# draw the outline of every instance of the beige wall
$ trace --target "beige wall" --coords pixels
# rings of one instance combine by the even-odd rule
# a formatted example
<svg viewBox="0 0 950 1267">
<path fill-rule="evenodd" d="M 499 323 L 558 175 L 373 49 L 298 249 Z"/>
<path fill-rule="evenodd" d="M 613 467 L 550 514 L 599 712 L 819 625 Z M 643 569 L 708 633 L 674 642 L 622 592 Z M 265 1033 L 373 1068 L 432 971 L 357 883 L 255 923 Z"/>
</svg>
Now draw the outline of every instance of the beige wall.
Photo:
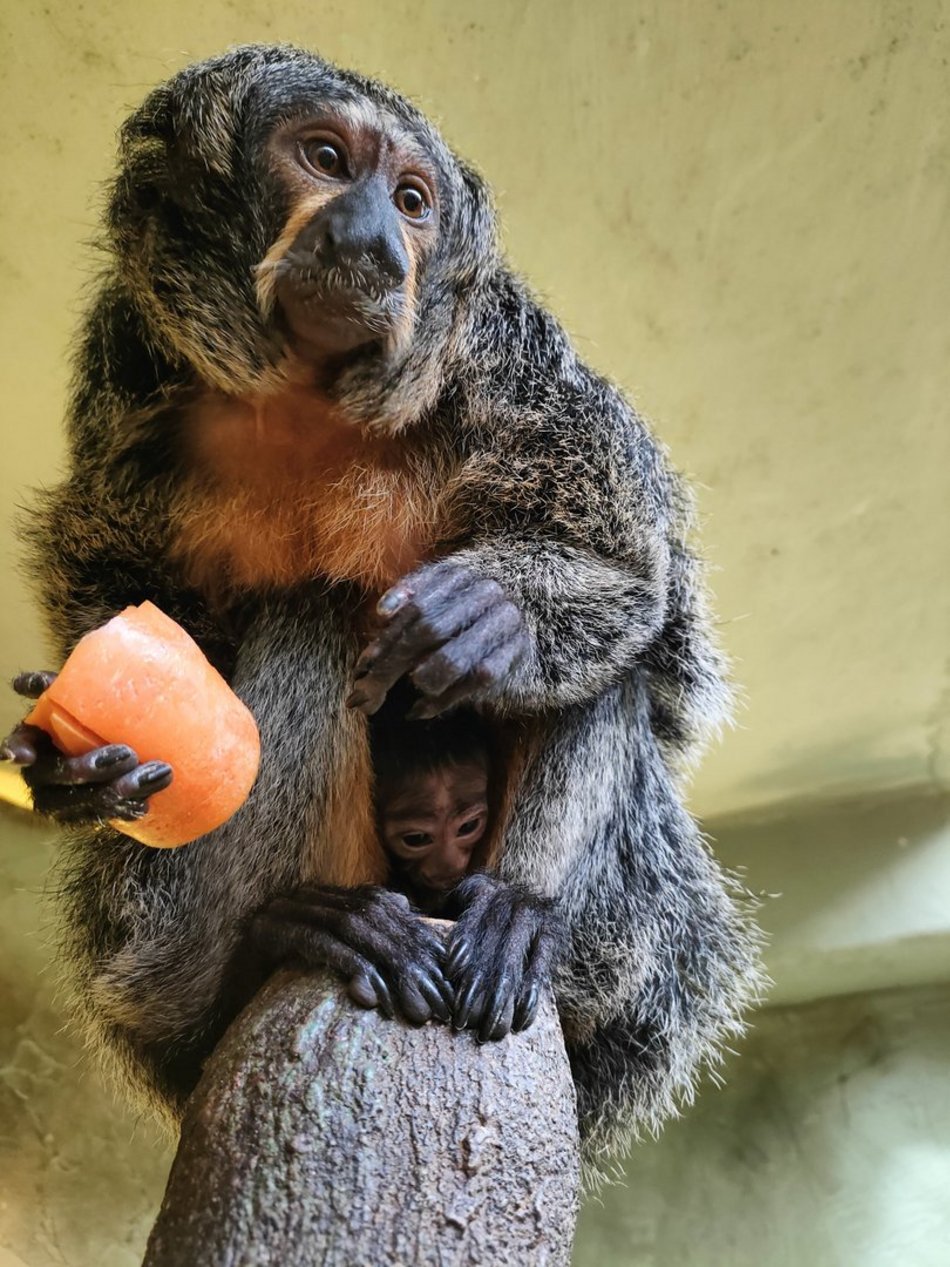
<svg viewBox="0 0 950 1267">
<path fill-rule="evenodd" d="M 706 763 L 697 786 L 696 807 L 708 815 L 826 791 L 932 780 L 947 773 L 949 587 L 945 584 L 950 540 L 950 356 L 948 192 L 950 185 L 947 4 L 932 0 L 868 3 L 598 0 L 502 0 L 396 3 L 391 0 L 171 1 L 165 4 L 7 2 L 0 98 L 0 276 L 0 357 L 7 423 L 0 475 L 0 512 L 7 513 L 29 484 L 50 479 L 56 467 L 66 346 L 94 260 L 86 243 L 95 231 L 98 186 L 111 170 L 114 129 L 149 86 L 188 60 L 243 40 L 297 40 L 389 80 L 418 98 L 495 183 L 513 258 L 562 316 L 589 358 L 637 394 L 682 466 L 697 477 L 724 636 L 748 698 L 739 729 Z M 13 555 L 3 542 L 0 571 L 0 676 L 40 655 L 37 627 L 14 578 Z"/>
<path fill-rule="evenodd" d="M 48 832 L 0 810 L 0 1267 L 133 1267 L 140 1263 L 146 1237 L 163 1190 L 171 1153 L 147 1123 L 138 1122 L 124 1105 L 118 1104 L 87 1061 L 78 1040 L 64 1027 L 64 1010 L 55 996 L 55 977 L 50 967 L 51 911 L 39 901 L 53 850 Z"/>
<path fill-rule="evenodd" d="M 625 1167 L 624 1187 L 611 1188 L 581 1216 L 574 1267 L 946 1267 L 950 1259 L 950 1106 L 950 988 L 936 989 L 857 997 L 762 1015 L 725 1092 L 705 1097 L 689 1116 L 671 1126 L 659 1142 L 638 1149 Z"/>
<path fill-rule="evenodd" d="M 909 2 L 554 0 L 409 2 L 405 0 L 206 0 L 205 4 L 7 3 L 0 18 L 0 358 L 6 418 L 0 462 L 0 517 L 58 469 L 67 344 L 96 261 L 88 246 L 119 120 L 153 83 L 188 61 L 245 39 L 303 42 L 411 92 L 495 183 L 512 257 L 561 315 L 589 359 L 634 392 L 699 488 L 723 636 L 747 695 L 738 730 L 707 761 L 696 785 L 695 808 L 723 824 L 723 851 L 760 888 L 785 895 L 766 904 L 780 999 L 948 977 L 947 821 L 915 790 L 905 809 L 800 807 L 832 793 L 874 794 L 901 784 L 932 791 L 950 775 L 950 589 L 947 585 L 950 446 L 950 206 L 950 6 L 933 0 Z M 946 998 L 930 994 L 830 1004 L 765 1017 L 726 1094 L 706 1092 L 696 1112 L 635 1155 L 628 1182 L 586 1215 L 577 1262 L 653 1267 L 943 1267 L 947 1192 Z M 168 1161 L 148 1129 L 115 1104 L 83 1062 L 52 995 L 44 917 L 36 900 L 49 852 L 44 835 L 0 819 L 0 1267 L 128 1267 L 137 1262 Z M 0 677 L 44 661 L 38 624 L 15 572 L 16 550 L 7 531 L 0 534 Z"/>
</svg>

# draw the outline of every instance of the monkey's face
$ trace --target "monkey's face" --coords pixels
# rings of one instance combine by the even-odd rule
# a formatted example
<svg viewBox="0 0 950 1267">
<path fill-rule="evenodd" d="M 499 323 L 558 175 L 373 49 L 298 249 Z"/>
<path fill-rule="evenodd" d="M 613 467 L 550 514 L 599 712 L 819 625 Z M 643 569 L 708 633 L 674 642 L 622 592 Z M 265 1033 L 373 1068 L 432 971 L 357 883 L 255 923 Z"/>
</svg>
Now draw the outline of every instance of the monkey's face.
<svg viewBox="0 0 950 1267">
<path fill-rule="evenodd" d="M 485 765 L 477 759 L 450 765 L 403 781 L 388 789 L 379 806 L 380 829 L 386 848 L 414 882 L 432 890 L 445 890 L 462 880 L 470 865 L 475 848 L 485 835 L 488 825 L 488 777 Z"/>
<path fill-rule="evenodd" d="M 123 127 L 119 168 L 109 205 L 108 228 L 119 266 L 118 274 L 162 353 L 193 369 L 199 380 L 228 395 L 254 396 L 299 383 L 299 366 L 319 363 L 318 381 L 354 421 L 396 430 L 413 422 L 434 402 L 444 382 L 444 365 L 460 317 L 499 264 L 489 191 L 414 107 L 393 91 L 297 48 L 251 45 L 187 68 L 153 91 Z"/>
<path fill-rule="evenodd" d="M 275 306 L 291 340 L 304 355 L 338 357 L 370 343 L 410 336 L 419 275 L 438 240 L 439 208 L 437 173 L 421 147 L 408 132 L 363 103 L 338 102 L 331 109 L 279 126 L 267 145 L 268 159 L 290 205 L 287 220 L 257 271 L 259 299 L 264 309 Z"/>
</svg>

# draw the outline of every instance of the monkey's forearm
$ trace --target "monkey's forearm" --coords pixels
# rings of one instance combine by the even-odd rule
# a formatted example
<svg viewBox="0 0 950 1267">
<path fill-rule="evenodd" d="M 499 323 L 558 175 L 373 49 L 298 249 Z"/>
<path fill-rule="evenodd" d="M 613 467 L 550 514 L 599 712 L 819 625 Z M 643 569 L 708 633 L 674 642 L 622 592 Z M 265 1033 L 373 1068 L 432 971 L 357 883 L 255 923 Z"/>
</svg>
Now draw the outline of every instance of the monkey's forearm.
<svg viewBox="0 0 950 1267">
<path fill-rule="evenodd" d="M 385 624 L 357 661 L 348 706 L 373 714 L 399 678 L 408 674 L 422 697 L 409 713 L 412 718 L 433 717 L 467 700 L 517 712 L 563 707 L 593 698 L 625 673 L 659 633 L 666 609 L 667 551 L 645 547 L 636 563 L 611 562 L 583 550 L 551 542 L 506 540 L 470 547 L 423 566 L 400 580 L 383 595 L 376 609 Z"/>
</svg>

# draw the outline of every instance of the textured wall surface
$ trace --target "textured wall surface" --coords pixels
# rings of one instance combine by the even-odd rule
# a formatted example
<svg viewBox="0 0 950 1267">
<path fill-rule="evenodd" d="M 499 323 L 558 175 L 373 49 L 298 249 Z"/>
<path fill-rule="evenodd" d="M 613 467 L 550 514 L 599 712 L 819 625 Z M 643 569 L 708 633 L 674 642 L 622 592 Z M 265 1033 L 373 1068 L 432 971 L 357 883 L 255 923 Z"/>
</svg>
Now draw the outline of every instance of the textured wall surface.
<svg viewBox="0 0 950 1267">
<path fill-rule="evenodd" d="M 642 1145 L 627 1163 L 624 1188 L 611 1188 L 582 1214 L 574 1267 L 948 1267 L 950 1254 L 950 987 L 853 997 L 763 1014 L 724 1092 L 705 1096 L 690 1115 L 669 1128 L 659 1143 Z"/>
<path fill-rule="evenodd" d="M 764 896 L 760 920 L 770 936 L 765 961 L 774 984 L 769 994 L 770 1005 L 800 1003 L 821 997 L 950 981 L 950 795 L 891 794 L 820 805 L 787 806 L 782 813 L 752 813 L 709 823 L 718 855 L 726 865 L 742 871 L 750 888 Z"/>
<path fill-rule="evenodd" d="M 246 39 L 295 40 L 395 83 L 440 118 L 450 139 L 482 167 L 496 187 L 513 260 L 550 300 L 593 362 L 633 391 L 671 446 L 675 460 L 697 476 L 724 635 L 749 698 L 740 729 L 703 767 L 695 804 L 706 815 L 829 790 L 929 780 L 948 773 L 950 587 L 934 585 L 948 563 L 950 435 L 950 232 L 950 31 L 947 0 L 843 4 L 803 1 L 493 0 L 209 0 L 134 7 L 124 0 L 79 4 L 22 0 L 0 17 L 4 72 L 0 84 L 0 367 L 6 402 L 0 512 L 5 517 L 28 484 L 51 479 L 58 460 L 66 346 L 89 274 L 99 186 L 111 170 L 114 129 L 150 86 L 186 62 Z M 0 575 L 0 676 L 40 655 L 40 638 L 3 540 Z"/>
<path fill-rule="evenodd" d="M 64 1011 L 56 999 L 50 959 L 49 909 L 40 900 L 53 851 L 46 831 L 5 815 L 0 818 L 0 1267 L 133 1267 L 140 1263 L 147 1235 L 160 1199 L 171 1154 L 148 1123 L 138 1122 L 108 1091 L 85 1059 L 78 1041 L 64 1029 Z"/>
<path fill-rule="evenodd" d="M 948 977 L 947 833 L 930 809 L 787 811 L 789 802 L 904 785 L 938 785 L 950 776 L 950 590 L 947 586 L 950 444 L 950 108 L 950 7 L 942 0 L 842 4 L 683 0 L 283 0 L 207 0 L 203 5 L 20 0 L 0 13 L 0 373 L 5 391 L 0 516 L 5 525 L 28 486 L 56 477 L 68 345 L 96 259 L 90 245 L 118 122 L 152 85 L 185 63 L 242 40 L 296 40 L 413 94 L 495 184 L 512 257 L 560 314 L 591 361 L 631 390 L 698 484 L 724 637 L 748 696 L 740 727 L 702 768 L 694 804 L 707 817 L 729 816 L 722 851 L 760 887 L 784 895 L 767 909 L 780 999 Z M 930 989 L 765 1014 L 728 1086 L 631 1160 L 627 1183 L 586 1212 L 577 1263 L 622 1267 L 944 1267 L 948 1262 L 948 998 Z M 134 1267 L 161 1192 L 169 1152 L 104 1089 L 62 1025 L 38 899 L 51 849 L 43 832 L 0 818 L 0 1267 Z M 6 528 L 0 530 L 0 677 L 44 662 L 41 637 Z"/>
</svg>

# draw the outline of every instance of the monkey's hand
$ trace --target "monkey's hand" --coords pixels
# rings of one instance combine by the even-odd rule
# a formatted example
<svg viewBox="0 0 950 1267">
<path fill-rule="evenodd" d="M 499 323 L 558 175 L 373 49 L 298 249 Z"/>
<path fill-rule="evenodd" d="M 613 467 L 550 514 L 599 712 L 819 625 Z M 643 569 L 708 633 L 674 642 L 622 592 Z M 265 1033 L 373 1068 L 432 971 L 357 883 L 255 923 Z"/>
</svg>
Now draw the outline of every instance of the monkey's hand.
<svg viewBox="0 0 950 1267">
<path fill-rule="evenodd" d="M 135 821 L 148 812 L 148 797 L 168 787 L 172 780 L 172 768 L 164 762 L 152 761 L 140 764 L 134 751 L 126 745 L 114 744 L 104 746 L 77 757 L 66 757 L 56 749 L 48 735 L 39 728 L 21 723 L 0 744 L 0 756 L 19 765 L 31 793 L 35 811 L 64 823 L 87 824 L 110 820 Z M 28 699 L 37 699 L 55 679 L 56 674 L 48 671 L 23 672 L 13 680 L 13 689 Z"/>
<path fill-rule="evenodd" d="M 551 901 L 482 873 L 476 873 L 463 880 L 453 894 L 453 905 L 462 911 L 447 941 L 446 973 L 456 990 L 452 1022 L 455 1029 L 473 1028 L 482 1042 L 501 1039 L 510 1031 L 522 1031 L 534 1022 L 543 988 L 547 983 L 563 937 L 562 925 Z"/>
<path fill-rule="evenodd" d="M 411 907 L 407 897 L 369 884 L 360 887 L 302 886 L 288 895 L 277 898 L 255 916 L 251 926 L 251 939 L 265 967 L 271 970 L 288 959 L 333 969 L 347 982 L 349 995 L 362 1007 L 375 1008 L 390 1018 L 398 1012 L 413 1024 L 423 1024 L 432 1018 L 449 1022 L 454 995 L 442 969 L 444 949 L 437 935 Z"/>
<path fill-rule="evenodd" d="M 530 637 L 520 610 L 496 581 L 479 576 L 471 569 L 447 559 L 424 566 L 401 580 L 382 596 L 376 610 L 385 627 L 363 652 L 356 665 L 354 687 L 346 703 L 368 714 L 377 712 L 395 682 L 407 673 L 423 697 L 408 714 L 414 718 L 430 718 L 467 699 L 489 700 L 496 696 L 530 649 Z"/>
</svg>

